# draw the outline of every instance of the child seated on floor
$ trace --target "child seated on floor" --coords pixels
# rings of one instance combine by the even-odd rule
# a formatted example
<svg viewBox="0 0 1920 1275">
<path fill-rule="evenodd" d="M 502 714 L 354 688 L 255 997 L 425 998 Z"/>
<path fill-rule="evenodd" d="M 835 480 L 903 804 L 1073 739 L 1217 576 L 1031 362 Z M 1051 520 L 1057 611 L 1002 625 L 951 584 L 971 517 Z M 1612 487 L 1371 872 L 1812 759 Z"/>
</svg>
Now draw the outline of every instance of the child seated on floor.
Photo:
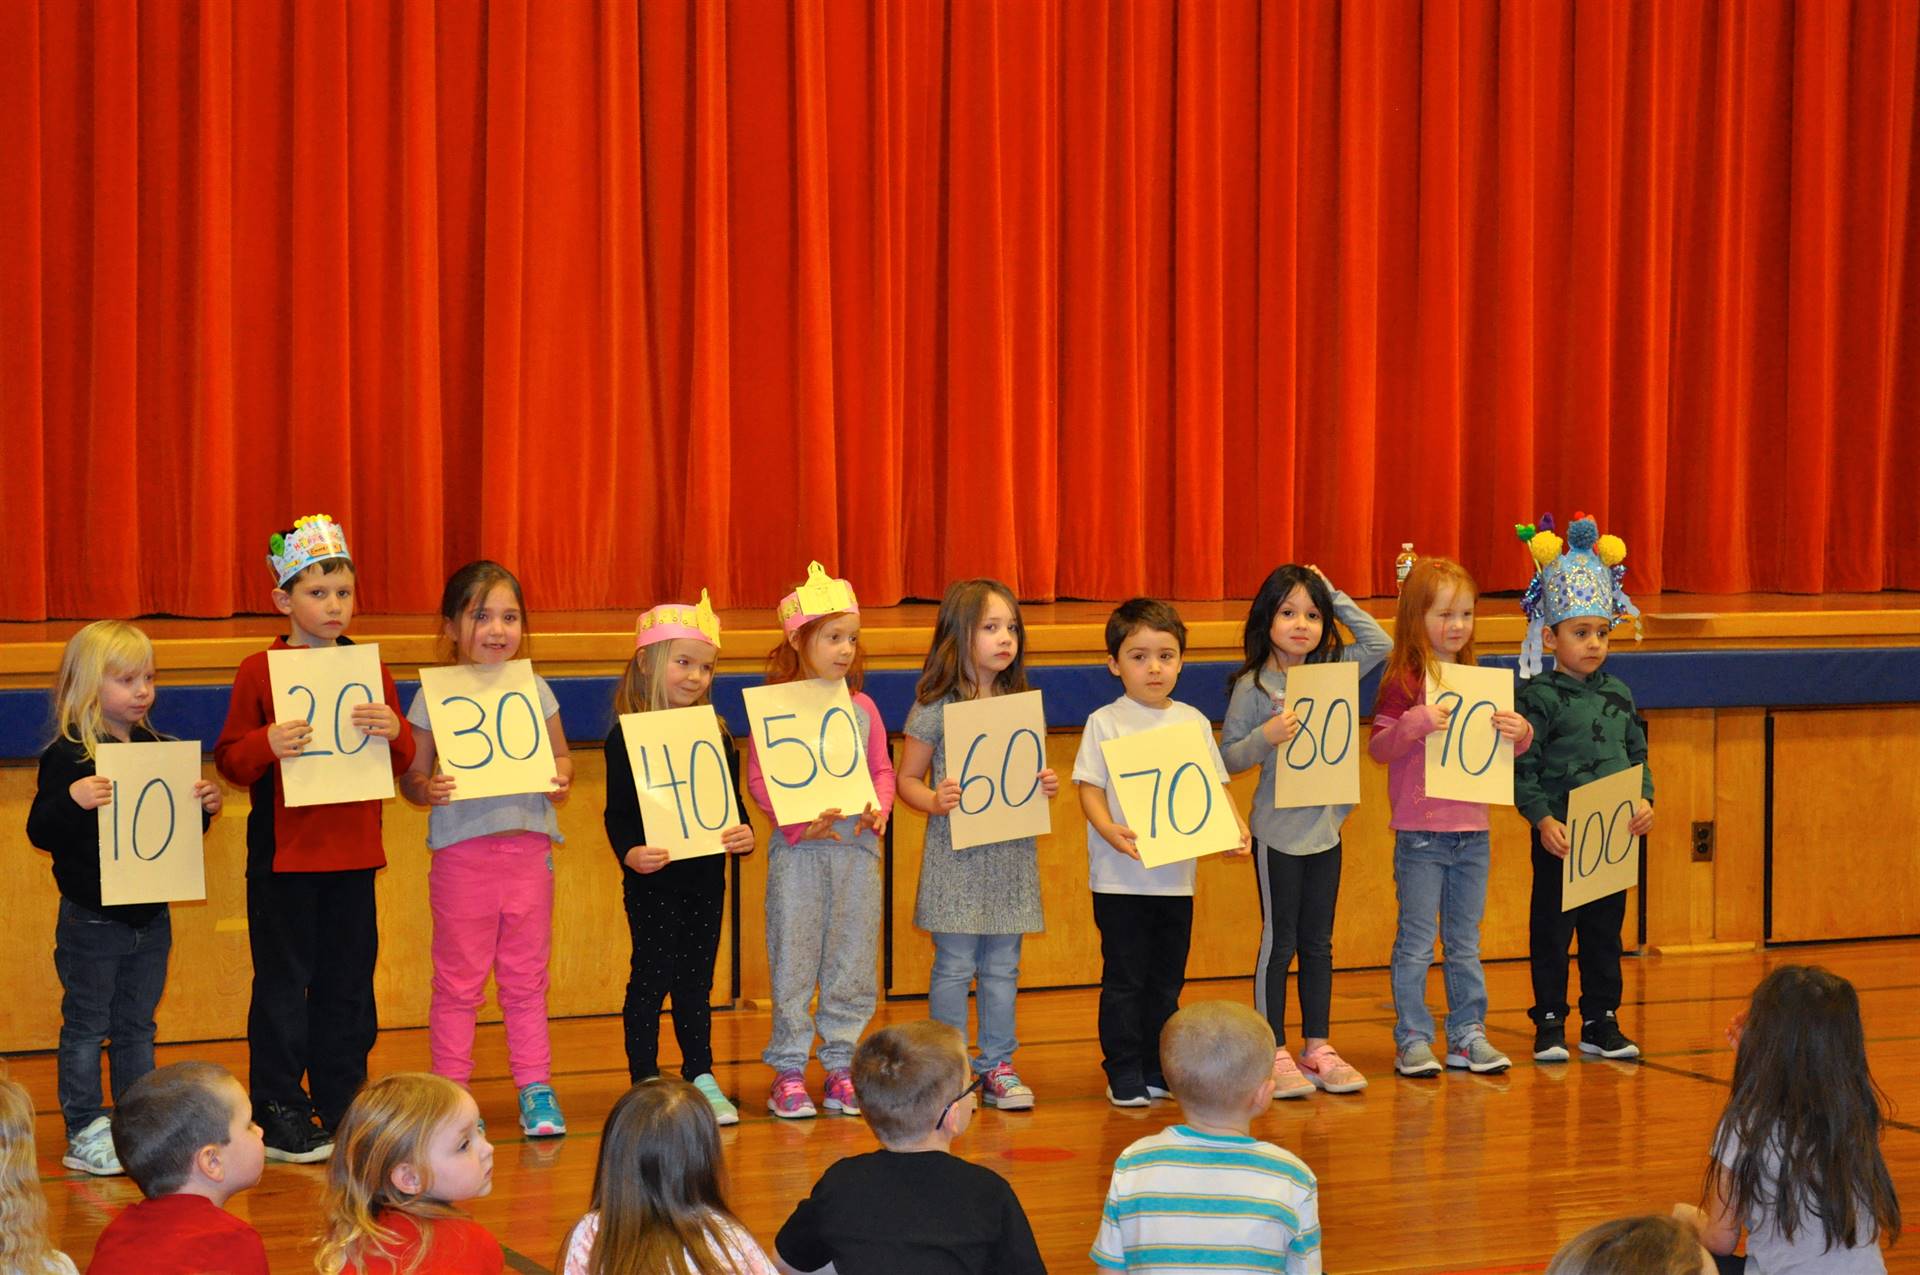
<svg viewBox="0 0 1920 1275">
<path fill-rule="evenodd" d="M 1249 1136 L 1252 1118 L 1266 1110 L 1274 1088 L 1275 1035 L 1264 1018 L 1246 1005 L 1206 1000 L 1181 1009 L 1166 1022 L 1159 1045 L 1160 1056 L 1187 1121 L 1130 1144 L 1117 1159 L 1091 1258 L 1101 1269 L 1167 1272 L 1207 1268 L 1202 1254 L 1235 1253 L 1234 1270 L 1319 1275 L 1321 1268 L 1317 1181 L 1305 1163 L 1288 1151 Z"/>
<path fill-rule="evenodd" d="M 781 1271 L 792 1275 L 832 1268 L 840 1275 L 884 1275 L 933 1269 L 992 1275 L 1026 1275 L 1044 1270 L 1026 1215 L 1008 1183 L 992 1170 L 965 1162 L 949 1152 L 952 1141 L 970 1125 L 984 1075 L 972 1076 L 962 1037 L 952 1026 L 929 1020 L 895 1025 L 874 1033 L 859 1045 L 853 1057 L 853 1080 L 865 1117 L 883 1149 L 831 1164 L 778 1233 L 775 1251 Z"/>
<path fill-rule="evenodd" d="M 215 1064 L 188 1061 L 170 1064 L 148 1072 L 121 1096 L 111 1115 L 111 1137 L 119 1161 L 145 1197 L 117 1216 L 100 1235 L 88 1275 L 179 1275 L 215 1271 L 225 1275 L 268 1275 L 269 1267 L 262 1239 L 252 1226 L 224 1210 L 227 1200 L 258 1183 L 265 1161 L 264 1133 L 254 1121 L 250 1096 L 229 1072 Z"/>
</svg>

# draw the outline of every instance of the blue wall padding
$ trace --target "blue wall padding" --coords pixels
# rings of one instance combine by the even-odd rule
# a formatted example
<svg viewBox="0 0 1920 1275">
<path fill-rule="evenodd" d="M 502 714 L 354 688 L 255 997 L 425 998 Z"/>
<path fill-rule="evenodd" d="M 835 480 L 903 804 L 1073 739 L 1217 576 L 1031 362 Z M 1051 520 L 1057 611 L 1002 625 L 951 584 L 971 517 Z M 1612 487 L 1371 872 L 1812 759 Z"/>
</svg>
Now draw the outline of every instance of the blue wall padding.
<svg viewBox="0 0 1920 1275">
<path fill-rule="evenodd" d="M 1851 647 L 1689 652 L 1617 652 L 1606 667 L 1630 685 L 1640 709 L 1833 706 L 1920 702 L 1920 647 L 1870 648 Z M 1044 692 L 1048 725 L 1060 729 L 1078 729 L 1093 711 L 1120 694 L 1119 682 L 1103 664 L 1029 667 L 1029 683 Z M 199 739 L 210 749 L 226 717 L 229 686 L 164 686 L 152 717 L 157 728 L 174 737 Z M 50 692 L 42 689 L 0 689 L 0 760 L 36 757 L 50 737 Z M 614 676 L 550 678 L 570 739 L 584 743 L 602 741 L 611 726 Z M 1217 722 L 1224 716 L 1227 699 L 1225 680 L 1235 664 L 1223 661 L 1188 664 L 1183 670 L 1178 695 Z M 911 707 L 918 670 L 870 670 L 865 684 L 890 731 L 899 731 Z M 713 701 L 737 737 L 748 733 L 740 691 L 761 681 L 755 674 L 727 674 L 716 679 Z M 1362 680 L 1360 698 L 1363 712 L 1369 711 L 1377 690 L 1378 672 Z M 1482 661 L 1491 666 L 1514 668 L 1516 656 L 1495 656 Z M 417 682 L 399 682 L 402 706 L 411 701 Z"/>
</svg>

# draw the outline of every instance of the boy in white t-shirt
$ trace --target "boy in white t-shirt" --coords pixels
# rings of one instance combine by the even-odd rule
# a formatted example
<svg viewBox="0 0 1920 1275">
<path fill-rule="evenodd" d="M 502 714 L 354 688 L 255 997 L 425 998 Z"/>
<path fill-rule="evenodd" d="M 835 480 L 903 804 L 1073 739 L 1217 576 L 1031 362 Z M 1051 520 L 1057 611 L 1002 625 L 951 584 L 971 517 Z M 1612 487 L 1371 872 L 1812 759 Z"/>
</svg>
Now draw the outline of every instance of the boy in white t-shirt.
<svg viewBox="0 0 1920 1275">
<path fill-rule="evenodd" d="M 1160 1030 L 1178 1007 L 1190 941 L 1195 870 L 1192 859 L 1149 869 L 1139 861 L 1135 835 L 1111 787 L 1101 744 L 1106 740 L 1194 720 L 1206 727 L 1213 764 L 1222 783 L 1228 775 L 1207 719 L 1194 707 L 1171 699 L 1180 671 L 1186 639 L 1186 627 L 1171 604 L 1136 597 L 1116 607 L 1105 626 L 1110 671 L 1121 679 L 1124 695 L 1089 716 L 1072 773 L 1088 823 L 1087 835 L 1094 917 L 1100 930 L 1103 962 L 1098 1024 L 1110 1103 L 1136 1108 L 1170 1095 L 1159 1055 Z M 1230 805 L 1241 831 L 1236 856 L 1249 852 L 1249 832 L 1239 811 Z"/>
</svg>

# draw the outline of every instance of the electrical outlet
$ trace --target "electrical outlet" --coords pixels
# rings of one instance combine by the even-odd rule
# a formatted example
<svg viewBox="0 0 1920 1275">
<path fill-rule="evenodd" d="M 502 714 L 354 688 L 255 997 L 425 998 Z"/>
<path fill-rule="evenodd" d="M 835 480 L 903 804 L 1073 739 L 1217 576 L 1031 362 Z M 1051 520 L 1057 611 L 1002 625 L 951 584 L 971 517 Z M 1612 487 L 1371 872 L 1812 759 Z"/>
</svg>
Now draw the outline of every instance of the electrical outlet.
<svg viewBox="0 0 1920 1275">
<path fill-rule="evenodd" d="M 1711 862 L 1713 858 L 1714 844 L 1714 825 L 1712 821 L 1694 821 L 1691 826 L 1691 861 L 1696 862 Z"/>
</svg>

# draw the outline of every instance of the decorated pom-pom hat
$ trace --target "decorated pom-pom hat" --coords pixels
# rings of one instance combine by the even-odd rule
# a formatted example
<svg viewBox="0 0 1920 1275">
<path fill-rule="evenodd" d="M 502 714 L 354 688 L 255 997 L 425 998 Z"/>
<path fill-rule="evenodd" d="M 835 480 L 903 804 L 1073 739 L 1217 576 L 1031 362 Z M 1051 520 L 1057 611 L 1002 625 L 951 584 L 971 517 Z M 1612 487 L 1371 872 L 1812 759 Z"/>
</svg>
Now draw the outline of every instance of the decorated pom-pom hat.
<svg viewBox="0 0 1920 1275">
<path fill-rule="evenodd" d="M 853 589 L 846 580 L 831 577 L 817 560 L 809 563 L 806 582 L 780 601 L 777 613 L 785 632 L 791 635 L 809 622 L 832 614 L 847 613 L 858 614 L 859 609 Z"/>
<path fill-rule="evenodd" d="M 1533 677 L 1543 670 L 1544 630 L 1571 618 L 1592 617 L 1607 620 L 1610 626 L 1631 616 L 1639 637 L 1639 610 L 1624 590 L 1626 547 L 1620 537 L 1600 534 L 1594 519 L 1576 510 L 1563 541 L 1555 532 L 1552 514 L 1543 514 L 1537 524 L 1516 524 L 1515 530 L 1536 564 L 1536 572 L 1520 602 L 1529 624 L 1520 655 L 1519 668 L 1522 678 Z"/>
<path fill-rule="evenodd" d="M 675 639 L 693 639 L 707 642 L 718 648 L 721 644 L 720 623 L 710 604 L 708 591 L 703 588 L 697 604 L 670 603 L 657 606 L 640 615 L 636 628 L 636 649 Z"/>
<path fill-rule="evenodd" d="M 289 533 L 275 533 L 270 538 L 267 560 L 275 575 L 276 587 L 284 586 L 288 581 L 314 563 L 334 558 L 351 559 L 343 529 L 325 514 L 313 514 L 298 519 Z"/>
</svg>

